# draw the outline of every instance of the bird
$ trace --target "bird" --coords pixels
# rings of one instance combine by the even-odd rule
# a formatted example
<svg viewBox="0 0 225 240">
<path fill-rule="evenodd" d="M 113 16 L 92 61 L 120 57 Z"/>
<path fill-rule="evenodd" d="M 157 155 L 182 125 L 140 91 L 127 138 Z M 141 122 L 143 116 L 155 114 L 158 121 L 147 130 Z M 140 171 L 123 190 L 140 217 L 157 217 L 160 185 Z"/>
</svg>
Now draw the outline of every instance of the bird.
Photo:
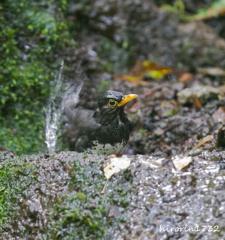
<svg viewBox="0 0 225 240">
<path fill-rule="evenodd" d="M 108 90 L 98 100 L 96 110 L 89 110 L 81 108 L 71 108 L 70 104 L 67 104 L 64 108 L 64 123 L 67 130 L 67 134 L 69 139 L 72 144 L 73 150 L 90 154 L 107 155 L 121 155 L 128 142 L 130 133 L 132 129 L 132 125 L 130 121 L 127 117 L 124 112 L 124 106 L 133 99 L 137 98 L 137 94 L 128 94 L 117 91 Z"/>
</svg>

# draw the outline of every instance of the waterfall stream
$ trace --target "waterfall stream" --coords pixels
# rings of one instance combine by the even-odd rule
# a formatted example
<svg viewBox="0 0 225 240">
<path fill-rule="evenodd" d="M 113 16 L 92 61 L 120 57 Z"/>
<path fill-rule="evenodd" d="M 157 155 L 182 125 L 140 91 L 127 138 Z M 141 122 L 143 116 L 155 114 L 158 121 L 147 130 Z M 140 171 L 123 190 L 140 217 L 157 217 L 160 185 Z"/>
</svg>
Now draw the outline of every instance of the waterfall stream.
<svg viewBox="0 0 225 240">
<path fill-rule="evenodd" d="M 45 138 L 45 142 L 47 146 L 47 151 L 50 153 L 54 153 L 56 148 L 57 140 L 57 132 L 59 128 L 60 120 L 62 116 L 64 107 L 65 105 L 71 103 L 74 107 L 78 103 L 79 97 L 80 92 L 83 86 L 84 80 L 79 84 L 66 84 L 65 85 L 63 76 L 64 62 L 62 62 L 58 73 L 54 80 L 47 108 L 45 112 L 46 112 L 46 119 Z"/>
</svg>

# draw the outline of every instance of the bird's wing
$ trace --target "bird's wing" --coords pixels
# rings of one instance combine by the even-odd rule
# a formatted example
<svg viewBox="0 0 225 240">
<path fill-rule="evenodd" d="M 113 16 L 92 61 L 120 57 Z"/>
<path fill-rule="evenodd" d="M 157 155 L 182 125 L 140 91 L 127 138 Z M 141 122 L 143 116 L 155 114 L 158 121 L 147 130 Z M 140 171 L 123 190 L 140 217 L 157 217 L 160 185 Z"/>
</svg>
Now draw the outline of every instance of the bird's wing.
<svg viewBox="0 0 225 240">
<path fill-rule="evenodd" d="M 81 144 L 81 142 L 85 145 L 91 135 L 95 134 L 96 131 L 100 128 L 100 124 L 96 123 L 93 117 L 94 111 L 90 110 L 82 109 L 80 108 L 72 109 L 68 106 L 65 106 L 64 113 L 65 111 L 64 121 L 70 141 L 75 143 L 79 145 Z M 83 139 L 82 141 L 80 140 Z"/>
</svg>

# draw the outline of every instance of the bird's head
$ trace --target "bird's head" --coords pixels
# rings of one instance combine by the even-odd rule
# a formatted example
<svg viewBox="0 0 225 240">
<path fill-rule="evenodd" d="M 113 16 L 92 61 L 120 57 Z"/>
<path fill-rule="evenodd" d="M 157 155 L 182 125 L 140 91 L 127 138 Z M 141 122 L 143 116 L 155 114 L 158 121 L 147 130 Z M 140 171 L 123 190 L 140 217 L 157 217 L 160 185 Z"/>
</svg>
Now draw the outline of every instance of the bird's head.
<svg viewBox="0 0 225 240">
<path fill-rule="evenodd" d="M 112 90 L 105 92 L 102 96 L 98 101 L 98 108 L 95 113 L 95 117 L 101 119 L 101 123 L 103 119 L 105 124 L 106 122 L 106 124 L 117 117 L 122 111 L 123 114 L 123 111 L 125 104 L 136 98 L 138 96 L 135 94 L 126 94 L 121 92 L 115 91 L 110 91 Z"/>
</svg>

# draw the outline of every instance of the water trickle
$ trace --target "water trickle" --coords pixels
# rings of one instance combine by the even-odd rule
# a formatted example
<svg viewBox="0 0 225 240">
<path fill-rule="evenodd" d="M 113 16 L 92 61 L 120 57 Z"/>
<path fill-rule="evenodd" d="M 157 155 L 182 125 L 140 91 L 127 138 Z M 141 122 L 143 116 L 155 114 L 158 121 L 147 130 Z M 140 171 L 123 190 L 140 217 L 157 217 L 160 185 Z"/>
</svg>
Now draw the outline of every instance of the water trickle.
<svg viewBox="0 0 225 240">
<path fill-rule="evenodd" d="M 83 86 L 84 79 L 79 85 L 73 85 L 69 84 L 65 85 L 63 81 L 63 76 L 64 62 L 62 62 L 60 67 L 59 72 L 55 79 L 53 83 L 53 89 L 51 89 L 51 92 L 47 109 L 46 110 L 46 121 L 45 138 L 45 142 L 47 146 L 47 149 L 49 153 L 54 153 L 56 148 L 57 138 L 57 131 L 59 127 L 60 119 L 62 115 L 63 111 L 65 105 L 68 104 L 75 106 L 77 103 L 79 99 L 79 94 Z"/>
<path fill-rule="evenodd" d="M 62 75 L 64 66 L 64 62 L 62 62 L 60 68 L 59 72 L 55 79 L 53 83 L 53 89 L 51 89 L 51 92 L 48 105 L 46 111 L 46 121 L 45 138 L 45 142 L 47 146 L 47 151 L 48 149 L 49 153 L 53 153 L 55 150 L 57 138 L 56 135 L 58 128 L 59 119 L 61 115 L 62 109 L 62 107 L 59 98 L 61 94 L 60 94 L 62 90 L 63 79 Z"/>
</svg>

